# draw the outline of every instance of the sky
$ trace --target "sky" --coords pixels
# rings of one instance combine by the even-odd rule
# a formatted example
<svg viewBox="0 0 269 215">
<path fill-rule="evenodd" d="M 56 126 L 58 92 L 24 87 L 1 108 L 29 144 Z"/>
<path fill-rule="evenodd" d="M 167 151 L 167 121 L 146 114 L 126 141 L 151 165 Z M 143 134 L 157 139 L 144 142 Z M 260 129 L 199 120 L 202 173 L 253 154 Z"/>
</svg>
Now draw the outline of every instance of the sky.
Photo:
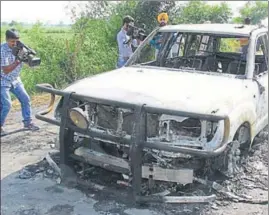
<svg viewBox="0 0 269 215">
<path fill-rule="evenodd" d="M 18 22 L 33 23 L 40 21 L 43 23 L 52 24 L 57 24 L 61 22 L 71 25 L 72 21 L 65 8 L 65 6 L 72 4 L 76 4 L 80 1 L 73 2 L 67 1 L 1 1 L 1 22 L 10 22 L 13 20 Z M 246 1 L 228 1 L 228 3 L 236 16 L 238 9 L 244 5 Z M 213 4 L 218 4 L 222 1 L 208 1 L 208 3 Z"/>
</svg>

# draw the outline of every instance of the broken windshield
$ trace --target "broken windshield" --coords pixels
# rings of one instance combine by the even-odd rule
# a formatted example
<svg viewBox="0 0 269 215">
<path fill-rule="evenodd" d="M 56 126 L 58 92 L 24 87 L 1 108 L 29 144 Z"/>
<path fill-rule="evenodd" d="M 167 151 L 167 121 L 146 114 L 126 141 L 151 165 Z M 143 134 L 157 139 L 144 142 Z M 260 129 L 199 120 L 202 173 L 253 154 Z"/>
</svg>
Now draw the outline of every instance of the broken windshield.
<svg viewBox="0 0 269 215">
<path fill-rule="evenodd" d="M 169 68 L 181 70 L 181 69 L 188 70 L 192 70 L 204 72 L 211 72 L 238 75 L 245 75 L 246 65 L 246 54 L 247 54 L 249 38 L 247 37 L 240 37 L 223 35 L 209 34 L 178 32 L 158 32 L 147 38 L 130 60 L 127 66 L 137 66 L 139 65 Z"/>
</svg>

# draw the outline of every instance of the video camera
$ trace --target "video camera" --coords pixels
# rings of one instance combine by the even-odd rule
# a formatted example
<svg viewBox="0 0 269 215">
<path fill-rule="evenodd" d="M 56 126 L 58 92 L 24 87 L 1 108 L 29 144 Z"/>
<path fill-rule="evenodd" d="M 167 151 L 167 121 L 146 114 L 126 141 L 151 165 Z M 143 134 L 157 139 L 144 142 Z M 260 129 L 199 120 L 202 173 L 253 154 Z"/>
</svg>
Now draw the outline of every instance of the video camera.
<svg viewBox="0 0 269 215">
<path fill-rule="evenodd" d="M 135 25 L 131 25 L 129 24 L 128 26 L 127 35 L 131 37 L 133 39 L 137 39 L 141 41 L 143 41 L 147 36 L 145 32 L 145 25 L 143 25 L 143 28 L 136 27 Z"/>
<path fill-rule="evenodd" d="M 36 57 L 35 58 L 36 53 L 35 51 L 24 44 L 20 41 L 17 41 L 17 43 L 15 47 L 13 47 L 12 52 L 12 53 L 16 58 L 22 62 L 23 62 L 29 65 L 29 67 L 33 67 L 38 66 L 41 64 L 41 59 Z"/>
</svg>

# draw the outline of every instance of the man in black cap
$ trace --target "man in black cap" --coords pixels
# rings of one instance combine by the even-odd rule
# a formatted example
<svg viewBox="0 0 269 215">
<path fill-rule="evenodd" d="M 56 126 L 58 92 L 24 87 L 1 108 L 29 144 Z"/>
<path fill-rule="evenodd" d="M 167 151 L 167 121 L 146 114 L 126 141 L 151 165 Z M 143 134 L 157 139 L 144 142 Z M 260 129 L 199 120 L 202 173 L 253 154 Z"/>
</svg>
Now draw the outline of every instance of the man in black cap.
<svg viewBox="0 0 269 215">
<path fill-rule="evenodd" d="M 1 136 L 5 134 L 3 127 L 8 114 L 11 108 L 11 101 L 10 92 L 12 92 L 17 98 L 20 101 L 22 109 L 22 114 L 24 126 L 25 129 L 34 131 L 40 128 L 32 123 L 32 112 L 31 107 L 30 98 L 24 87 L 24 86 L 20 78 L 21 68 L 22 70 L 23 63 L 15 57 L 12 53 L 12 48 L 14 48 L 19 40 L 19 35 L 18 31 L 14 29 L 6 30 L 6 42 L 1 44 L 1 76 L 0 74 L 1 82 L 1 101 L 0 105 L 1 109 Z"/>
</svg>

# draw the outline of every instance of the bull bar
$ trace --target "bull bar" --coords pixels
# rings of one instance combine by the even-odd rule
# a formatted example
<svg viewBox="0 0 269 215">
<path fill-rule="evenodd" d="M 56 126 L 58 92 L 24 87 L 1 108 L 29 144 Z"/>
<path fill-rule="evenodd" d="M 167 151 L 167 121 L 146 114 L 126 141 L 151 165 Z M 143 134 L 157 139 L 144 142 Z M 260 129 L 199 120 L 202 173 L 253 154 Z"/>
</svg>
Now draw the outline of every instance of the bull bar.
<svg viewBox="0 0 269 215">
<path fill-rule="evenodd" d="M 161 108 L 155 107 L 151 107 L 145 104 L 132 104 L 127 102 L 123 102 L 99 98 L 91 97 L 76 93 L 54 89 L 50 84 L 36 84 L 37 89 L 51 94 L 51 99 L 48 108 L 37 113 L 35 117 L 40 120 L 60 127 L 59 137 L 60 145 L 60 166 L 69 166 L 70 158 L 80 160 L 84 160 L 71 153 L 71 148 L 74 132 L 77 132 L 90 137 L 99 138 L 110 141 L 120 142 L 125 144 L 129 144 L 129 153 L 130 159 L 129 161 L 130 171 L 132 178 L 132 190 L 133 196 L 136 201 L 142 201 L 143 197 L 141 195 L 142 173 L 142 156 L 143 148 L 153 149 L 178 153 L 182 153 L 207 158 L 216 156 L 222 153 L 226 149 L 228 142 L 226 138 L 229 131 L 229 120 L 227 116 L 193 113 L 182 111 Z M 183 147 L 178 147 L 170 146 L 161 142 L 147 142 L 146 131 L 146 113 L 175 115 L 177 116 L 198 118 L 204 120 L 217 121 L 224 120 L 225 124 L 225 128 L 224 137 L 220 147 L 212 151 Z M 70 99 L 81 101 L 85 101 L 105 105 L 110 105 L 134 110 L 135 117 L 134 126 L 134 131 L 130 137 L 121 137 L 95 130 L 90 128 L 85 130 L 75 126 L 68 121 L 68 111 Z M 62 114 L 61 121 L 44 116 L 53 111 L 53 106 L 55 101 L 56 95 L 63 97 Z"/>
</svg>

